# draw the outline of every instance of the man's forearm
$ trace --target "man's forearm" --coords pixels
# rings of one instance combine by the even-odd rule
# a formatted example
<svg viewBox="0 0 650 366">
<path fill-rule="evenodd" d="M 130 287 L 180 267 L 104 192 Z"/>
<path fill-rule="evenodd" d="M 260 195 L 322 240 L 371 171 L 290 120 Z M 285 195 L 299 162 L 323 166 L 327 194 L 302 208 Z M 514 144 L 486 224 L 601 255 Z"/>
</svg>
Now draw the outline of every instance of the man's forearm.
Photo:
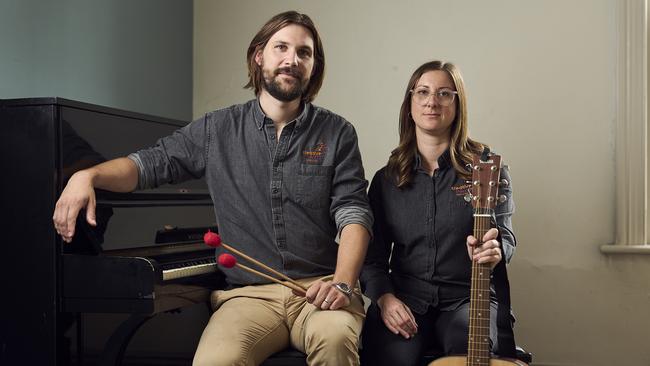
<svg viewBox="0 0 650 366">
<path fill-rule="evenodd" d="M 114 192 L 131 192 L 137 187 L 138 181 L 138 170 L 136 164 L 131 160 L 127 158 L 118 158 L 100 164 L 88 169 L 87 172 L 92 177 L 93 187 Z"/>
<path fill-rule="evenodd" d="M 357 224 L 349 224 L 342 229 L 340 237 L 336 269 L 333 281 L 347 283 L 351 288 L 355 286 L 365 257 L 370 236 L 369 232 L 363 225 Z"/>
</svg>

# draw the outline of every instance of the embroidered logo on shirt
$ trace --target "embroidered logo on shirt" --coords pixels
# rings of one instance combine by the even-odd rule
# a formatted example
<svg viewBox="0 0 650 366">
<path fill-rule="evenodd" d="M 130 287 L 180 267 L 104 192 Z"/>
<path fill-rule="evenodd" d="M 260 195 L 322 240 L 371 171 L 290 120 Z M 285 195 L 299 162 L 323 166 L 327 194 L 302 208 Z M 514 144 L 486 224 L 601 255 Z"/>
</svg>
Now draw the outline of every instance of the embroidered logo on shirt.
<svg viewBox="0 0 650 366">
<path fill-rule="evenodd" d="M 452 191 L 458 196 L 462 196 L 466 195 L 469 191 L 471 187 L 471 184 L 467 183 L 468 184 L 463 184 L 452 186 L 451 187 Z"/>
<path fill-rule="evenodd" d="M 327 146 L 324 142 L 319 142 L 314 147 L 310 149 L 308 148 L 303 151 L 303 159 L 306 164 L 318 165 L 322 165 L 325 155 L 327 151 Z"/>
</svg>

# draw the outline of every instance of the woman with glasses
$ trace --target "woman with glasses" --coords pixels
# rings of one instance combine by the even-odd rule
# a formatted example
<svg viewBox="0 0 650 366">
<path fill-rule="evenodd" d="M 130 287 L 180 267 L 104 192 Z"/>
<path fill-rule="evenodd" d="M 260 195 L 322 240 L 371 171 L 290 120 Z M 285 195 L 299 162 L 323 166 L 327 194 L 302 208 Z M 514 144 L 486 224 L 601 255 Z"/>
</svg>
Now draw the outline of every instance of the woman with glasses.
<svg viewBox="0 0 650 366">
<path fill-rule="evenodd" d="M 502 187 L 498 188 L 502 201 L 495 208 L 496 229 L 490 229 L 480 242 L 472 236 L 473 212 L 469 191 L 472 174 L 468 167 L 473 155 L 482 153 L 485 145 L 468 137 L 467 104 L 464 82 L 459 70 L 454 64 L 432 61 L 422 65 L 412 74 L 405 92 L 399 118 L 399 144 L 391 153 L 387 165 L 375 174 L 368 194 L 375 217 L 374 232 L 361 276 L 362 287 L 372 303 L 368 311 L 362 338 L 365 365 L 418 365 L 424 353 L 435 349 L 439 355 L 466 354 L 468 341 L 468 315 L 470 292 L 471 260 L 490 264 L 492 271 L 490 311 L 490 343 L 492 351 L 503 356 L 514 356 L 514 349 L 505 264 L 512 256 L 516 244 L 510 220 L 514 209 L 508 168 L 501 169 Z"/>
</svg>

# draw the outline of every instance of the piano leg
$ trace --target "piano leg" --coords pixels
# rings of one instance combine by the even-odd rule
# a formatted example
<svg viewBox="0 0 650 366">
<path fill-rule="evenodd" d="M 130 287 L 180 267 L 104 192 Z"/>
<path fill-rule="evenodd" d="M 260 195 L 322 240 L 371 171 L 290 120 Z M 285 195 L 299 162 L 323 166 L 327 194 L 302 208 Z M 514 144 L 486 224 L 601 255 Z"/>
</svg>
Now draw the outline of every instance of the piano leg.
<svg viewBox="0 0 650 366">
<path fill-rule="evenodd" d="M 102 353 L 99 363 L 100 366 L 119 366 L 121 365 L 124 353 L 132 337 L 139 328 L 141 326 L 148 320 L 152 318 L 155 314 L 132 314 L 129 318 L 122 323 L 113 333 L 107 342 L 105 348 Z"/>
<path fill-rule="evenodd" d="M 75 314 L 76 320 L 76 325 L 77 347 L 77 365 L 84 366 L 84 351 L 85 347 L 84 340 L 85 338 L 83 322 L 83 313 L 79 312 Z"/>
</svg>

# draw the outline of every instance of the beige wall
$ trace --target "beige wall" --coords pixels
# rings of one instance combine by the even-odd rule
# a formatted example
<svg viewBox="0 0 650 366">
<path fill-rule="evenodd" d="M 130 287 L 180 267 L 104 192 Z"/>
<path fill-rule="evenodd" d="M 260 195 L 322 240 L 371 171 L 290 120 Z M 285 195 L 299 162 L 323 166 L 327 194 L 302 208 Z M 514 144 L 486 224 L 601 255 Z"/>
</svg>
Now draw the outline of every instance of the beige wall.
<svg viewBox="0 0 650 366">
<path fill-rule="evenodd" d="M 429 59 L 451 60 L 461 67 L 468 87 L 471 135 L 494 146 L 512 168 L 517 208 L 515 227 L 520 245 L 510 269 L 516 315 L 518 343 L 535 353 L 535 365 L 650 365 L 650 315 L 650 256 L 603 256 L 598 246 L 614 242 L 614 139 L 617 38 L 616 0 L 532 1 L 508 0 L 486 1 L 406 1 L 401 3 L 390 1 L 223 1 L 195 0 L 194 77 L 194 116 L 252 98 L 250 91 L 241 89 L 246 82 L 245 49 L 260 25 L 277 12 L 293 8 L 309 14 L 316 22 L 325 46 L 327 62 L 326 80 L 316 103 L 343 115 L 356 126 L 368 178 L 383 165 L 397 141 L 397 114 L 405 86 L 412 70 Z"/>
</svg>

